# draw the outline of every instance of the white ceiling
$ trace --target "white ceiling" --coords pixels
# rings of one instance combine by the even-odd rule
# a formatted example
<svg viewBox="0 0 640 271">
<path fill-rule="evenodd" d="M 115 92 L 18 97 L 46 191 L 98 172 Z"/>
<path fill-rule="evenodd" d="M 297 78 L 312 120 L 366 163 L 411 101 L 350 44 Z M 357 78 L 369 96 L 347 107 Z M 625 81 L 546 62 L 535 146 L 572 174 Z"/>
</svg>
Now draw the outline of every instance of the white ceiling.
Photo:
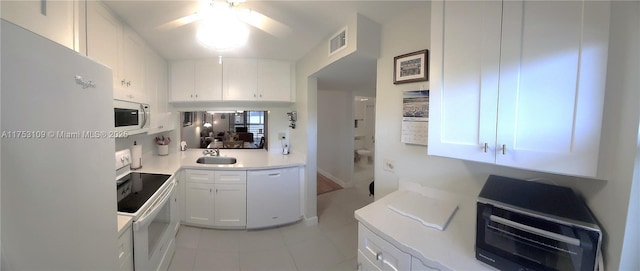
<svg viewBox="0 0 640 271">
<path fill-rule="evenodd" d="M 167 60 L 209 58 L 215 58 L 219 56 L 228 57 L 261 58 L 297 61 L 326 38 L 340 30 L 348 18 L 357 12 L 381 24 L 408 10 L 415 8 L 424 8 L 424 1 L 311 1 L 304 0 L 296 1 L 272 1 L 248 0 L 239 7 L 255 10 L 290 27 L 292 31 L 286 37 L 277 37 L 251 26 L 249 39 L 245 47 L 224 52 L 211 51 L 201 46 L 195 39 L 198 22 L 193 23 L 169 30 L 158 30 L 157 27 L 168 22 L 194 13 L 198 6 L 198 1 L 190 0 L 163 1 L 143 0 L 137 1 L 115 0 L 104 1 L 122 20 L 136 31 L 144 40 Z M 362 63 L 351 63 L 359 66 L 353 66 L 348 63 L 341 63 L 333 69 L 326 69 L 318 81 L 326 87 L 335 88 L 375 88 L 375 67 L 362 68 Z M 349 74 L 348 70 L 361 72 Z M 350 75 L 345 77 L 345 72 Z"/>
</svg>

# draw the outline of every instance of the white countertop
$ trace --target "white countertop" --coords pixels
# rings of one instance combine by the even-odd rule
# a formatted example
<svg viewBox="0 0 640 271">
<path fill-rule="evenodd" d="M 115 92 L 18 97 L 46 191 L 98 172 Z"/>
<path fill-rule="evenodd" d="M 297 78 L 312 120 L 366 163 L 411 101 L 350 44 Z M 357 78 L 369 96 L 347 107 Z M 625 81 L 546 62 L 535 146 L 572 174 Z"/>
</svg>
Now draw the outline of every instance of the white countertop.
<svg viewBox="0 0 640 271">
<path fill-rule="evenodd" d="M 155 155 L 142 157 L 142 168 L 131 171 L 138 172 L 164 174 L 174 175 L 180 168 L 201 169 L 245 170 L 268 169 L 295 166 L 305 166 L 305 161 L 303 155 L 294 154 L 284 155 L 277 153 L 271 153 L 263 149 L 220 149 L 220 156 L 233 157 L 237 159 L 237 164 L 227 165 L 198 164 L 196 161 L 199 157 L 204 156 L 202 153 L 203 149 L 188 149 L 188 150 L 170 154 L 166 156 L 159 156 Z"/>
<path fill-rule="evenodd" d="M 458 209 L 449 222 L 444 231 L 425 226 L 414 219 L 401 215 L 387 207 L 390 202 L 406 193 L 406 190 L 398 190 L 354 212 L 356 219 L 370 230 L 400 249 L 418 258 L 425 263 L 437 263 L 453 270 L 494 270 L 475 259 L 476 202 L 474 197 L 466 195 L 459 195 L 440 190 L 415 185 L 410 187 L 400 188 L 419 193 L 428 197 L 453 201 L 458 204 Z"/>
<path fill-rule="evenodd" d="M 118 231 L 118 235 L 121 235 L 123 232 L 125 230 L 131 225 L 132 221 L 132 217 L 129 216 L 117 215 L 117 221 Z"/>
</svg>

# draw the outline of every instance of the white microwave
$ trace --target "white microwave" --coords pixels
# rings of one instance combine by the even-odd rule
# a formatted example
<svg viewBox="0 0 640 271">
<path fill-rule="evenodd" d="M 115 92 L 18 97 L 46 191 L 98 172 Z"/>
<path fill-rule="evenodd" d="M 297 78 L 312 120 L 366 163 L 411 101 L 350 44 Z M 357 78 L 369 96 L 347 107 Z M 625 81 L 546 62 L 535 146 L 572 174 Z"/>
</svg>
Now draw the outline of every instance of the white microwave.
<svg viewBox="0 0 640 271">
<path fill-rule="evenodd" d="M 128 135 L 137 134 L 147 132 L 150 126 L 150 107 L 148 104 L 119 100 L 114 100 L 113 104 L 114 112 L 114 117 L 115 131 L 120 132 L 127 132 Z"/>
</svg>

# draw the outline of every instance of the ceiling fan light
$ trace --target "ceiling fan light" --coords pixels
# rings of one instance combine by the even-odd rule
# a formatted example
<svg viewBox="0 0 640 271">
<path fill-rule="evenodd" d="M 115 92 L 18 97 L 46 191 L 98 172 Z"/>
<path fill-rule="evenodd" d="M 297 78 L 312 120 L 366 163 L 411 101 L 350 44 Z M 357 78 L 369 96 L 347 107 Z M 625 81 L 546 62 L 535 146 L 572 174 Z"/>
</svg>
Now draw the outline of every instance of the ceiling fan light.
<svg viewBox="0 0 640 271">
<path fill-rule="evenodd" d="M 203 46 L 220 51 L 232 49 L 244 45 L 248 38 L 249 31 L 243 23 L 239 21 L 236 12 L 226 4 L 226 5 L 215 2 L 207 11 L 196 35 L 198 40 Z"/>
</svg>

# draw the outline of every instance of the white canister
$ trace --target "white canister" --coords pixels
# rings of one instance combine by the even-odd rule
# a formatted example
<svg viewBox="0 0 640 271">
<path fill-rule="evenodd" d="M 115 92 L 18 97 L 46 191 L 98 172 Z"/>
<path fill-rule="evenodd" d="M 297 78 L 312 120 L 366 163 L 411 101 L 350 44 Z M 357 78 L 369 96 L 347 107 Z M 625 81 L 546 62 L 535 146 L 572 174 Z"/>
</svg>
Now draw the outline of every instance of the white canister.
<svg viewBox="0 0 640 271">
<path fill-rule="evenodd" d="M 169 154 L 169 145 L 157 145 L 158 147 L 158 155 L 161 156 L 165 156 Z"/>
</svg>

